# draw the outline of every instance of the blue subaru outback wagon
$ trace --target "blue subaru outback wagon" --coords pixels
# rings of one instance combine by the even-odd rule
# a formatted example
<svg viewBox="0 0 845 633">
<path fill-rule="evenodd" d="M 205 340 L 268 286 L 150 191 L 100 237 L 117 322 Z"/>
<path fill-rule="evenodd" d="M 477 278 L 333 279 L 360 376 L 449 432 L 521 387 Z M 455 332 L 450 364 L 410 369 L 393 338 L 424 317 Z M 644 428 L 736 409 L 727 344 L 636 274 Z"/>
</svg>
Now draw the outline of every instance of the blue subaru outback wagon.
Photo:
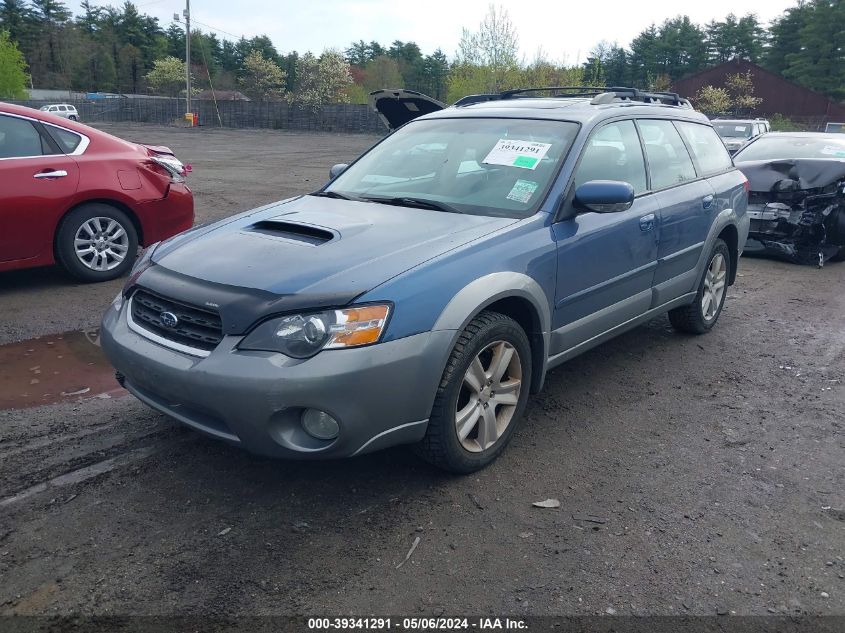
<svg viewBox="0 0 845 633">
<path fill-rule="evenodd" d="M 411 444 L 431 463 L 454 472 L 469 472 L 487 465 L 502 452 L 518 425 L 530 393 L 541 390 L 547 370 L 663 312 L 677 330 L 702 335 L 716 324 L 748 233 L 747 184 L 705 116 L 676 95 L 624 89 L 529 89 L 466 98 L 446 109 L 411 91 L 381 91 L 374 100 L 384 119 L 397 129 L 351 164 L 332 167 L 332 180 L 319 191 L 276 203 L 183 233 L 148 249 L 103 318 L 102 345 L 124 386 L 144 403 L 204 433 L 261 454 L 284 457 L 323 458 L 357 455 L 397 444 Z"/>
</svg>

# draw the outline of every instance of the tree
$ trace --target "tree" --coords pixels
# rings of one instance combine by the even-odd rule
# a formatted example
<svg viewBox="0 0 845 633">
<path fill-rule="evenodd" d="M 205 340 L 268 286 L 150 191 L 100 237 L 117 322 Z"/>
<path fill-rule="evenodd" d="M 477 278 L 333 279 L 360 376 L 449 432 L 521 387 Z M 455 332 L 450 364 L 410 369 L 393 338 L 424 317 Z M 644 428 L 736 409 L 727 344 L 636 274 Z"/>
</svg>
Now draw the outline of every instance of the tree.
<svg viewBox="0 0 845 633">
<path fill-rule="evenodd" d="M 246 94 L 253 99 L 262 100 L 270 100 L 283 97 L 285 89 L 285 73 L 274 61 L 265 58 L 259 50 L 254 50 L 248 54 L 244 62 L 239 82 Z"/>
<path fill-rule="evenodd" d="M 708 85 L 701 88 L 693 100 L 697 109 L 709 115 L 715 115 L 728 112 L 731 108 L 731 98 L 726 89 Z"/>
<path fill-rule="evenodd" d="M 463 29 L 458 51 L 456 64 L 465 78 L 478 74 L 470 67 L 482 67 L 488 79 L 484 84 L 487 92 L 497 92 L 505 88 L 509 81 L 509 77 L 518 67 L 519 38 L 506 10 L 491 4 L 486 15 L 475 32 Z"/>
<path fill-rule="evenodd" d="M 338 102 L 343 103 L 348 101 L 347 91 L 352 83 L 349 65 L 340 52 L 335 50 L 325 50 L 319 59 L 318 70 L 320 74 L 322 98 L 324 103 Z"/>
<path fill-rule="evenodd" d="M 744 73 L 739 73 L 730 75 L 726 78 L 725 87 L 731 98 L 732 104 L 735 109 L 742 111 L 750 112 L 762 103 L 762 99 L 754 95 L 755 90 L 751 70 Z"/>
<path fill-rule="evenodd" d="M 381 56 L 367 63 L 364 72 L 364 87 L 369 91 L 384 88 L 399 88 L 404 86 L 402 75 L 399 68 L 399 63 L 393 58 L 386 56 Z"/>
<path fill-rule="evenodd" d="M 153 69 L 147 73 L 146 78 L 149 87 L 158 94 L 169 96 L 177 96 L 186 89 L 186 76 L 185 63 L 181 60 L 174 57 L 167 57 L 155 61 Z"/>
<path fill-rule="evenodd" d="M 732 12 L 722 21 L 713 20 L 705 26 L 705 32 L 708 60 L 711 64 L 718 64 L 737 58 L 757 62 L 762 55 L 765 32 L 755 14 L 748 14 L 738 19 Z"/>
<path fill-rule="evenodd" d="M 27 97 L 26 88 L 29 78 L 26 72 L 26 61 L 15 43 L 10 40 L 8 32 L 0 30 L 0 98 L 9 99 L 23 99 Z"/>
<path fill-rule="evenodd" d="M 340 51 L 326 50 L 318 59 L 312 53 L 308 52 L 298 58 L 297 67 L 298 85 L 292 100 L 300 105 L 316 110 L 326 103 L 348 101 L 348 90 L 352 84 L 349 64 Z"/>
</svg>

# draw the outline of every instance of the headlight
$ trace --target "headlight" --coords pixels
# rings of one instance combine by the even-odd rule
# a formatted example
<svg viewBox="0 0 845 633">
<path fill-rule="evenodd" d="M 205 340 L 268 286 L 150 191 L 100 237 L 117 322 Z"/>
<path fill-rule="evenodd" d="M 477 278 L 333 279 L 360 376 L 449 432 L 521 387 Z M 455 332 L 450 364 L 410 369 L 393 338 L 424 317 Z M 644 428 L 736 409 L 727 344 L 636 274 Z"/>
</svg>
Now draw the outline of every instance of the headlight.
<svg viewBox="0 0 845 633">
<path fill-rule="evenodd" d="M 245 337 L 239 346 L 240 349 L 249 350 L 276 351 L 295 358 L 308 358 L 323 349 L 335 349 L 361 346 L 377 342 L 380 338 L 386 324 L 390 311 L 390 305 L 366 305 L 352 308 L 291 315 L 272 319 L 261 324 Z"/>
</svg>

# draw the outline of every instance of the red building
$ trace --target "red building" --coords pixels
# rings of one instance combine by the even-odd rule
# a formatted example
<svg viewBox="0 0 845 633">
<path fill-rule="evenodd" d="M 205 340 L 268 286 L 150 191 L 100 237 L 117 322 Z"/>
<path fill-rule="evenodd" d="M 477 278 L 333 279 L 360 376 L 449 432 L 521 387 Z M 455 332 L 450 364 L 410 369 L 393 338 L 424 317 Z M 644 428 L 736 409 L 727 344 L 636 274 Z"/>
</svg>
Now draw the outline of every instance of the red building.
<svg viewBox="0 0 845 633">
<path fill-rule="evenodd" d="M 837 102 L 824 95 L 792 82 L 777 74 L 745 60 L 735 59 L 678 80 L 672 85 L 672 91 L 691 99 L 705 86 L 723 87 L 728 75 L 751 73 L 756 96 L 762 99 L 761 104 L 749 114 L 755 117 L 769 117 L 775 114 L 779 114 L 793 120 L 824 128 L 823 124 L 830 121 L 845 122 L 845 105 Z"/>
</svg>

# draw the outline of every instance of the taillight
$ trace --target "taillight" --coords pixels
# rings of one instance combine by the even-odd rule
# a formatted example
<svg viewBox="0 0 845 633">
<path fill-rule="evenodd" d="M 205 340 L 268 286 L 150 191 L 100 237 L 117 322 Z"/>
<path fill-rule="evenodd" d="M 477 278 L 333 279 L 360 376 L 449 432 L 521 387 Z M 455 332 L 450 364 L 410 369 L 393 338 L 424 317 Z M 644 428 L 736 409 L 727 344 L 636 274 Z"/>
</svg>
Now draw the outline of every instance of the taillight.
<svg viewBox="0 0 845 633">
<path fill-rule="evenodd" d="M 746 193 L 748 193 L 750 190 L 750 184 L 748 179 L 746 178 L 744 178 L 743 186 Z"/>
</svg>

